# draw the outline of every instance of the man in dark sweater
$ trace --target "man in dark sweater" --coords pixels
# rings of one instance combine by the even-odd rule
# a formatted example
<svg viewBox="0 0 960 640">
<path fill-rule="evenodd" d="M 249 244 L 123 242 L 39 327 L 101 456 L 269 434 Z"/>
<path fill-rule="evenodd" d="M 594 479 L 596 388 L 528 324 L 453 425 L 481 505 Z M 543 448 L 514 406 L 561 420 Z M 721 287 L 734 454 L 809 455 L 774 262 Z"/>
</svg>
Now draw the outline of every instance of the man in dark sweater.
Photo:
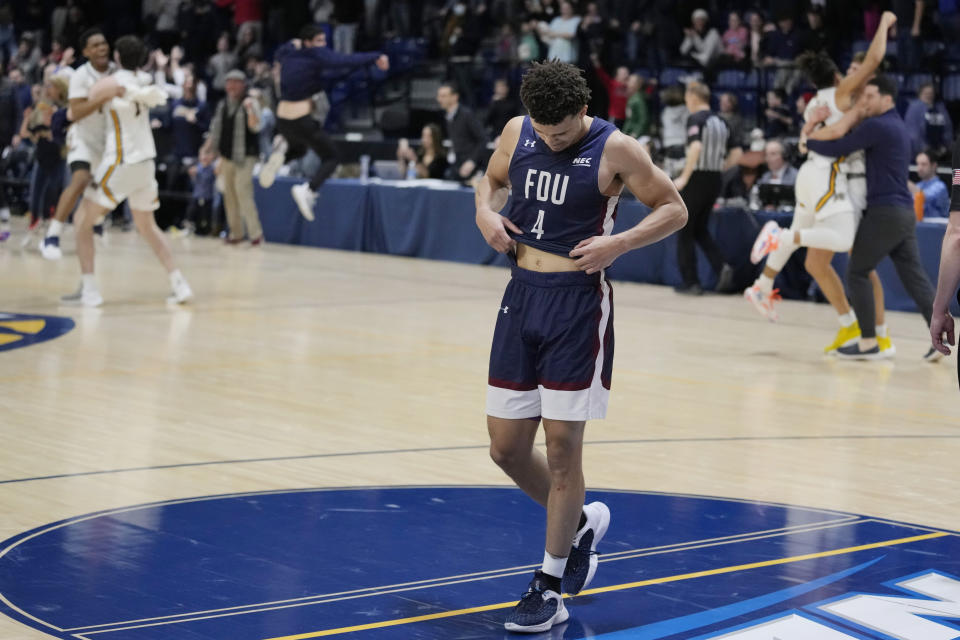
<svg viewBox="0 0 960 640">
<path fill-rule="evenodd" d="M 445 113 L 446 134 L 451 141 L 456 158 L 450 170 L 450 179 L 470 180 L 478 168 L 485 166 L 491 152 L 486 147 L 488 139 L 483 125 L 475 114 L 468 108 L 460 105 L 459 91 L 453 84 L 445 83 L 438 88 L 437 101 Z"/>
<path fill-rule="evenodd" d="M 390 67 L 387 56 L 379 52 L 351 54 L 339 54 L 326 47 L 325 33 L 318 27 L 309 24 L 301 33 L 301 39 L 293 40 L 281 46 L 275 54 L 275 60 L 280 63 L 280 99 L 277 106 L 277 131 L 286 142 L 277 146 L 262 170 L 259 179 L 261 186 L 267 188 L 273 183 L 277 170 L 287 160 L 302 157 L 310 147 L 322 160 L 320 167 L 310 181 L 292 186 L 291 193 L 302 215 L 308 220 L 314 220 L 313 211 L 319 189 L 340 164 L 338 150 L 319 122 L 310 116 L 313 109 L 312 96 L 324 90 L 328 82 L 323 73 L 330 69 L 340 69 L 348 73 L 353 69 L 373 64 L 383 71 Z"/>
<path fill-rule="evenodd" d="M 897 88 L 895 82 L 887 76 L 879 75 L 870 80 L 864 90 L 862 114 L 868 118 L 851 131 L 861 115 L 861 109 L 851 109 L 836 125 L 850 132 L 837 140 L 818 140 L 818 131 L 806 142 L 809 149 L 826 156 L 841 157 L 860 149 L 866 150 L 867 208 L 855 238 L 847 274 L 849 296 L 862 331 L 860 343 L 838 349 L 837 356 L 850 359 L 877 359 L 882 357 L 876 338 L 874 296 L 869 274 L 885 256 L 889 256 L 895 265 L 900 280 L 929 325 L 932 315 L 934 290 L 920 262 L 915 228 L 916 218 L 913 209 L 913 200 L 907 185 L 911 157 L 910 136 L 903 121 L 895 109 Z M 939 359 L 940 353 L 931 348 L 924 357 L 931 361 Z"/>
</svg>

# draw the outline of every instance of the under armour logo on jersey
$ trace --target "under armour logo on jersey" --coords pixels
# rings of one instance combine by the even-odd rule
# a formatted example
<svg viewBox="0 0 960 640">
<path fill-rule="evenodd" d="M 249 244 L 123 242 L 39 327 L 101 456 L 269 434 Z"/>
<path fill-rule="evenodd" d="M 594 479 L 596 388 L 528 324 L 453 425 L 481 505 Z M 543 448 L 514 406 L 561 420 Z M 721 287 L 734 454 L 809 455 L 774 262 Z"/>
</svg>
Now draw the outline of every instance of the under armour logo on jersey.
<svg viewBox="0 0 960 640">
<path fill-rule="evenodd" d="M 579 157 L 574 159 L 572 164 L 575 166 L 585 166 L 590 167 L 592 158 L 590 157 Z"/>
<path fill-rule="evenodd" d="M 534 147 L 536 143 L 536 140 L 534 140 L 526 139 L 524 142 L 524 146 L 527 147 Z"/>
<path fill-rule="evenodd" d="M 505 315 L 506 313 L 507 315 L 509 307 L 507 306 L 503 306 L 505 307 L 501 307 L 501 309 Z"/>
</svg>

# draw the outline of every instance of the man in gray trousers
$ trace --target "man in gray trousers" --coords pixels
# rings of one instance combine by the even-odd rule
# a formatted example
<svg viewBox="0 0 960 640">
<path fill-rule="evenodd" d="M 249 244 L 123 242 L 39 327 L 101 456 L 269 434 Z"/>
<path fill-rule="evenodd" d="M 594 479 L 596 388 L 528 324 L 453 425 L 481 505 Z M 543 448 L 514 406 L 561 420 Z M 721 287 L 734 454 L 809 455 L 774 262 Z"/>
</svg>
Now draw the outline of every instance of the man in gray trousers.
<svg viewBox="0 0 960 640">
<path fill-rule="evenodd" d="M 877 343 L 873 289 L 868 275 L 884 257 L 890 256 L 902 283 L 929 325 L 931 321 L 934 289 L 921 264 L 915 230 L 916 218 L 913 209 L 913 199 L 907 185 L 911 155 L 910 136 L 895 107 L 897 90 L 895 82 L 887 76 L 879 75 L 868 81 L 859 104 L 833 126 L 813 133 L 807 143 L 808 149 L 827 156 L 839 158 L 859 149 L 866 150 L 867 208 L 856 235 L 847 272 L 848 293 L 861 329 L 860 343 L 838 349 L 837 357 L 860 360 L 885 358 Z M 931 361 L 938 360 L 942 355 L 932 347 L 924 357 Z M 822 140 L 817 137 L 836 134 L 838 129 L 844 136 L 835 140 Z M 867 119 L 853 128 L 864 115 Z"/>
</svg>

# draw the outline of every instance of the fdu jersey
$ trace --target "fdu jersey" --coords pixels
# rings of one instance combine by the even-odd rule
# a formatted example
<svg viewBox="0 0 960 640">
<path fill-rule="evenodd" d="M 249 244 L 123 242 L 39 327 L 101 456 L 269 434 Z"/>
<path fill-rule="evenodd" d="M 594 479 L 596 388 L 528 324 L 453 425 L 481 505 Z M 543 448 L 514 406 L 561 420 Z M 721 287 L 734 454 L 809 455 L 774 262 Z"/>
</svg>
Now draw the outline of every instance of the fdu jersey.
<svg viewBox="0 0 960 640">
<path fill-rule="evenodd" d="M 523 235 L 513 236 L 516 241 L 547 252 L 566 256 L 581 240 L 598 235 L 609 235 L 613 227 L 619 197 L 602 195 L 598 186 L 598 171 L 602 153 L 607 139 L 617 128 L 607 121 L 594 117 L 587 133 L 579 142 L 559 152 L 554 152 L 535 134 L 529 116 L 524 118 L 520 136 L 510 164 L 509 175 L 512 191 L 511 203 L 508 218 L 523 231 Z"/>
</svg>

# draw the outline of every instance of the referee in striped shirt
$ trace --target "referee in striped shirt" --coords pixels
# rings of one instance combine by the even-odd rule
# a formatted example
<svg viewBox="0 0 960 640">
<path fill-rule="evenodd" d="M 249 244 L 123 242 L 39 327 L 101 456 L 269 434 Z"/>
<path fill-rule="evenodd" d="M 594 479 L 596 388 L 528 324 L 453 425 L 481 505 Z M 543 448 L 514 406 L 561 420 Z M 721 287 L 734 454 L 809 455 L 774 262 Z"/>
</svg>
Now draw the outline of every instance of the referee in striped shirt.
<svg viewBox="0 0 960 640">
<path fill-rule="evenodd" d="M 689 212 L 689 222 L 678 234 L 678 263 L 683 283 L 677 292 L 699 296 L 703 291 L 698 280 L 695 244 L 699 244 L 718 277 L 716 289 L 719 293 L 734 291 L 733 268 L 725 262 L 708 229 L 709 215 L 721 190 L 722 173 L 728 152 L 739 149 L 723 119 L 710 110 L 710 89 L 700 82 L 692 82 L 686 86 L 685 101 L 690 114 L 687 121 L 687 141 L 686 162 L 683 173 L 674 181 Z"/>
</svg>

